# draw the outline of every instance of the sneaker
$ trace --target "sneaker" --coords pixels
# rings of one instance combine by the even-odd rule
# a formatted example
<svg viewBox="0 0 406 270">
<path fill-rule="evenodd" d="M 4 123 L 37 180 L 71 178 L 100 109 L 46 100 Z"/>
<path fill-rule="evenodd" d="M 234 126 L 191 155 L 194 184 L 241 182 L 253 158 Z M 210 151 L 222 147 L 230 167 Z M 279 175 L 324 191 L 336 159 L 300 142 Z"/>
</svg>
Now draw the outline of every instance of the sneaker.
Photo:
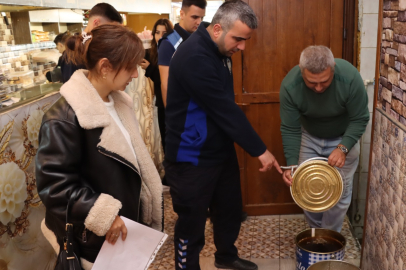
<svg viewBox="0 0 406 270">
<path fill-rule="evenodd" d="M 257 270 L 258 268 L 258 266 L 254 263 L 250 261 L 239 258 L 238 259 L 232 262 L 228 263 L 218 263 L 216 260 L 214 264 L 216 268 L 224 269 L 241 270 Z"/>
</svg>

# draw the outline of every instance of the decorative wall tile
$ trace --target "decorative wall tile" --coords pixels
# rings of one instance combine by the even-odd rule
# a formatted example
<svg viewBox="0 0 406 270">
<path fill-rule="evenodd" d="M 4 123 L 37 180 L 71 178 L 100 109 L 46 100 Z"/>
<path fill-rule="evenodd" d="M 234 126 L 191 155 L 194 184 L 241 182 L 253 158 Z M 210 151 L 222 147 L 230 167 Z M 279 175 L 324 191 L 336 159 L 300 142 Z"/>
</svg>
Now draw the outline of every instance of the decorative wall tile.
<svg viewBox="0 0 406 270">
<path fill-rule="evenodd" d="M 406 259 L 406 249 L 404 245 L 406 238 L 406 228 L 405 224 L 406 212 L 406 169 L 405 152 L 406 148 L 405 137 L 405 128 L 386 113 L 380 109 L 376 109 L 375 114 L 375 132 L 372 141 L 376 142 L 373 148 L 371 164 L 371 172 L 375 172 L 370 178 L 367 217 L 367 223 L 365 227 L 364 254 L 362 261 L 362 270 L 377 269 L 387 270 L 403 269 L 403 263 Z M 371 264 L 375 267 L 370 268 Z"/>
</svg>

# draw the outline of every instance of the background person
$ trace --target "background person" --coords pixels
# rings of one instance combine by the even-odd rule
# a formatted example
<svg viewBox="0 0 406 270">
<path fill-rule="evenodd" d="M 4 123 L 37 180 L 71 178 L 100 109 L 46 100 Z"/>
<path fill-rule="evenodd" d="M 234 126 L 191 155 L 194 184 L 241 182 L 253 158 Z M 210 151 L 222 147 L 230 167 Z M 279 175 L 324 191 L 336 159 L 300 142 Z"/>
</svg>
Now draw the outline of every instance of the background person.
<svg viewBox="0 0 406 270">
<path fill-rule="evenodd" d="M 60 92 L 62 97 L 44 115 L 39 137 L 39 146 L 36 158 L 36 176 L 38 193 L 46 208 L 45 224 L 41 225 L 45 236 L 54 246 L 63 247 L 63 238 L 65 234 L 65 214 L 68 201 L 72 196 L 74 201 L 69 214 L 74 230 L 74 237 L 79 246 L 82 267 L 86 270 L 91 268 L 104 241 L 114 244 L 118 238 L 126 239 L 127 229 L 120 216 L 148 225 L 158 230 L 162 229 L 162 185 L 158 174 L 138 130 L 138 124 L 132 108 L 132 102 L 129 96 L 123 92 L 129 82 L 138 76 L 137 65 L 145 55 L 141 41 L 134 32 L 120 25 L 105 24 L 97 27 L 85 35 L 76 35 L 68 40 L 67 47 L 76 54 L 75 60 L 81 59 L 80 64 L 85 64 L 88 70 L 77 70 L 70 80 L 62 86 Z"/>
<path fill-rule="evenodd" d="M 70 74 L 68 77 L 67 75 L 66 68 L 70 66 L 66 64 L 67 58 L 67 56 L 65 50 L 65 46 L 66 42 L 71 36 L 71 34 L 67 31 L 65 32 L 57 35 L 54 40 L 57 49 L 62 55 L 59 57 L 57 66 L 54 68 L 60 67 L 61 71 L 62 78 L 62 82 L 64 83 L 70 78 Z M 49 82 L 52 82 L 51 72 L 46 72 L 46 77 Z"/>
<path fill-rule="evenodd" d="M 205 9 L 207 5 L 207 0 L 183 0 L 180 15 L 180 22 L 174 26 L 174 30 L 172 32 L 165 34 L 158 44 L 159 51 L 158 56 L 158 62 L 161 81 L 161 87 L 163 103 L 166 106 L 169 69 L 170 62 L 175 51 L 176 51 L 180 44 L 187 40 L 190 35 L 195 32 L 205 16 Z"/>
<path fill-rule="evenodd" d="M 322 213 L 314 213 L 303 211 L 310 228 L 326 228 L 340 232 L 344 218 L 351 201 L 353 177 L 358 165 L 360 148 L 358 141 L 364 132 L 369 120 L 368 99 L 362 78 L 356 68 L 348 62 L 342 59 L 335 59 L 330 49 L 324 46 L 309 46 L 301 53 L 299 65 L 294 67 L 286 76 L 282 82 L 280 90 L 280 104 L 281 128 L 284 151 L 288 166 L 300 164 L 309 158 L 318 157 L 327 157 L 329 165 L 338 167 L 344 181 L 344 190 L 340 201 L 331 209 Z M 292 185 L 291 170 L 283 172 L 283 179 L 288 186 Z"/>
<path fill-rule="evenodd" d="M 67 31 L 59 34 L 55 37 L 54 42 L 56 45 L 56 47 L 59 52 L 59 53 L 63 54 L 66 48 L 65 49 L 65 44 L 68 38 L 71 36 L 69 32 Z"/>
<path fill-rule="evenodd" d="M 231 55 L 240 50 L 245 50 L 245 41 L 251 37 L 253 30 L 257 28 L 257 19 L 252 9 L 245 2 L 233 0 L 222 3 L 208 28 L 201 24 L 195 33 L 176 51 L 170 64 L 166 113 L 167 132 L 166 137 L 166 151 L 164 163 L 167 181 L 170 187 L 174 211 L 179 215 L 175 227 L 174 241 L 175 251 L 175 269 L 199 269 L 199 254 L 204 245 L 204 234 L 207 211 L 209 207 L 213 224 L 214 240 L 217 250 L 215 254 L 215 264 L 216 268 L 237 269 L 258 269 L 256 264 L 239 258 L 237 249 L 234 244 L 238 236 L 241 224 L 241 214 L 242 204 L 239 168 L 234 143 L 238 144 L 252 156 L 257 157 L 262 165 L 260 171 L 268 171 L 274 166 L 282 173 L 278 163 L 254 130 L 243 112 L 234 101 L 233 78 L 231 68 Z"/>
<path fill-rule="evenodd" d="M 119 13 L 114 7 L 107 3 L 99 3 L 94 6 L 90 11 L 89 16 L 88 23 L 84 31 L 86 33 L 90 32 L 93 28 L 107 23 L 114 24 L 122 24 L 123 20 Z M 68 80 L 76 70 L 81 69 L 87 68 L 83 65 L 75 65 L 76 60 L 74 59 L 75 55 L 74 53 L 67 53 L 67 59 L 65 67 L 65 70 L 63 74 L 64 82 Z"/>
</svg>

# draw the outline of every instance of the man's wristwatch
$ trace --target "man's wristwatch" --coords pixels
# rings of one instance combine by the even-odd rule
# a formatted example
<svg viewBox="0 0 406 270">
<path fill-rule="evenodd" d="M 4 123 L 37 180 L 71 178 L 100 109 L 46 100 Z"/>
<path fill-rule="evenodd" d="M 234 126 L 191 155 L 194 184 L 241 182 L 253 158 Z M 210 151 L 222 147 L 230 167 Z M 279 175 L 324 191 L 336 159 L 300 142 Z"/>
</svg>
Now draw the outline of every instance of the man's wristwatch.
<svg viewBox="0 0 406 270">
<path fill-rule="evenodd" d="M 347 155 L 349 151 L 348 150 L 344 145 L 338 145 L 337 148 L 341 150 L 345 155 Z"/>
</svg>

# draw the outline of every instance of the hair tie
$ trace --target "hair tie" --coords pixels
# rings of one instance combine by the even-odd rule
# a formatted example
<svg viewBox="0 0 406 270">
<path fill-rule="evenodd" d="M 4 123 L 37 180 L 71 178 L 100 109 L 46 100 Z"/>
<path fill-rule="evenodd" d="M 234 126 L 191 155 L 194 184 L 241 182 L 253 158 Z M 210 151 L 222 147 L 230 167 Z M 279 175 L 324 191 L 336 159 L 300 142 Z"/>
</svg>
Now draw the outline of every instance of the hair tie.
<svg viewBox="0 0 406 270">
<path fill-rule="evenodd" d="M 91 35 L 87 35 L 87 34 L 84 30 L 82 33 L 83 40 L 82 43 L 84 45 L 88 39 L 89 41 L 89 39 L 93 37 Z"/>
</svg>

